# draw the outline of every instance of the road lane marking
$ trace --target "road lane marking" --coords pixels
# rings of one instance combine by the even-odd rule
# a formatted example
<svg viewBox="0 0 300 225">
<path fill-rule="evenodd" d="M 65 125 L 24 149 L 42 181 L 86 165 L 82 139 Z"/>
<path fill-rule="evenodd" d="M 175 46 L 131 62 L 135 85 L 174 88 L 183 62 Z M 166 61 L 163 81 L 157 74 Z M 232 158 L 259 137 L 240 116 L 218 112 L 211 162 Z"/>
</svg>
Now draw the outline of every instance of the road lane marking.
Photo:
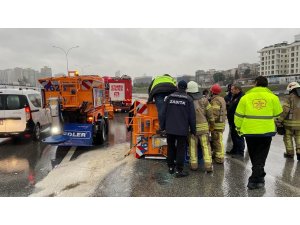
<svg viewBox="0 0 300 225">
<path fill-rule="evenodd" d="M 61 162 L 60 165 L 62 165 L 68 162 L 69 162 L 77 147 L 73 146 L 72 146 L 66 155 Z"/>
</svg>

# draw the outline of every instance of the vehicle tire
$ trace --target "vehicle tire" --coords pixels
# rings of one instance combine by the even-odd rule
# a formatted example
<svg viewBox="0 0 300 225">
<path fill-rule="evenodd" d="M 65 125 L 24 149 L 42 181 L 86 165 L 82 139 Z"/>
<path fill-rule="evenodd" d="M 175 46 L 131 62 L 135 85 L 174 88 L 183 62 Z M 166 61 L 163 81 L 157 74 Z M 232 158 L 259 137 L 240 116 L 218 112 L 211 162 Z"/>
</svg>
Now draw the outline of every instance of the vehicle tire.
<svg viewBox="0 0 300 225">
<path fill-rule="evenodd" d="M 40 125 L 38 124 L 36 124 L 33 132 L 33 140 L 35 141 L 39 141 L 41 137 L 41 132 Z"/>
<path fill-rule="evenodd" d="M 106 127 L 106 123 L 103 121 L 100 126 L 100 128 L 95 132 L 97 132 L 95 137 L 94 138 L 93 143 L 96 145 L 103 144 L 107 139 Z"/>
<path fill-rule="evenodd" d="M 105 130 L 108 137 L 109 129 L 109 120 L 107 119 L 105 119 Z"/>
<path fill-rule="evenodd" d="M 106 124 L 104 121 L 101 126 L 100 132 L 99 135 L 99 143 L 102 144 L 107 140 Z"/>
</svg>

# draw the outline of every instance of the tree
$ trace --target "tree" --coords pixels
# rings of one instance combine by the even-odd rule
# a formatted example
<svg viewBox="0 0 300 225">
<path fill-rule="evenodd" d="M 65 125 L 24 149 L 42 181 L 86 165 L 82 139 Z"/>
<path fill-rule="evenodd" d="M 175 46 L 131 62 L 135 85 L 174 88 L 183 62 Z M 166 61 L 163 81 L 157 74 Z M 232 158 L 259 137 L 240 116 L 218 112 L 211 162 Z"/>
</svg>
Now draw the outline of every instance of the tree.
<svg viewBox="0 0 300 225">
<path fill-rule="evenodd" d="M 240 77 L 237 70 L 236 69 L 234 79 L 237 80 L 240 78 Z"/>
<path fill-rule="evenodd" d="M 222 81 L 226 80 L 225 79 L 225 75 L 222 73 L 218 72 L 214 74 L 213 77 L 213 78 L 216 83 Z"/>
<path fill-rule="evenodd" d="M 250 72 L 251 72 L 249 68 L 247 68 L 244 73 L 245 78 L 251 77 L 250 76 Z"/>
<path fill-rule="evenodd" d="M 227 77 L 227 78 L 224 82 L 225 86 L 226 85 L 234 83 L 234 77 L 232 76 L 231 76 Z"/>
</svg>

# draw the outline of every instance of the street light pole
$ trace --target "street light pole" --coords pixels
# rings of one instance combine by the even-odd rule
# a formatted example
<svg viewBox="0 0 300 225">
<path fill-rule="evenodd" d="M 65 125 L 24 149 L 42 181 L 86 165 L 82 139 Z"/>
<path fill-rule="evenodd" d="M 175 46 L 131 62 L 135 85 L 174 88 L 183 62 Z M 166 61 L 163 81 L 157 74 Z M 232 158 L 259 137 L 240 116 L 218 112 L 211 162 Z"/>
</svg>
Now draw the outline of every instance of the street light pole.
<svg viewBox="0 0 300 225">
<path fill-rule="evenodd" d="M 68 55 L 71 50 L 72 49 L 80 47 L 78 45 L 70 48 L 66 51 L 62 48 L 57 46 L 52 46 L 53 48 L 57 48 L 63 51 L 66 57 L 67 65 L 67 75 L 69 70 L 68 67 Z"/>
</svg>

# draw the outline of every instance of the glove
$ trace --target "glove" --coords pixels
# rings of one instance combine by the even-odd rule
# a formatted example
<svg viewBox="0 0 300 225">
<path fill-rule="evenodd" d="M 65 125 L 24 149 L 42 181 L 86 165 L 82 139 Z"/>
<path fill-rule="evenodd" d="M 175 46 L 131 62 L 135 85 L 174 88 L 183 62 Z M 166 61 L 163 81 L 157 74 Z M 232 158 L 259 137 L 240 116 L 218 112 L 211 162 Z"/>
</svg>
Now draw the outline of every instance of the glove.
<svg viewBox="0 0 300 225">
<path fill-rule="evenodd" d="M 285 133 L 285 129 L 282 125 L 281 127 L 277 127 L 277 133 L 280 135 L 284 135 Z"/>
<path fill-rule="evenodd" d="M 241 134 L 240 128 L 236 128 L 238 127 L 234 128 L 236 129 L 237 133 L 241 138 L 242 136 L 242 132 Z"/>
<path fill-rule="evenodd" d="M 285 134 L 285 130 L 284 126 L 282 122 L 278 120 L 275 121 L 275 122 L 277 130 L 277 133 L 280 135 L 284 135 Z"/>
<path fill-rule="evenodd" d="M 283 127 L 283 123 L 281 121 L 277 120 L 275 121 L 276 127 Z"/>
</svg>

